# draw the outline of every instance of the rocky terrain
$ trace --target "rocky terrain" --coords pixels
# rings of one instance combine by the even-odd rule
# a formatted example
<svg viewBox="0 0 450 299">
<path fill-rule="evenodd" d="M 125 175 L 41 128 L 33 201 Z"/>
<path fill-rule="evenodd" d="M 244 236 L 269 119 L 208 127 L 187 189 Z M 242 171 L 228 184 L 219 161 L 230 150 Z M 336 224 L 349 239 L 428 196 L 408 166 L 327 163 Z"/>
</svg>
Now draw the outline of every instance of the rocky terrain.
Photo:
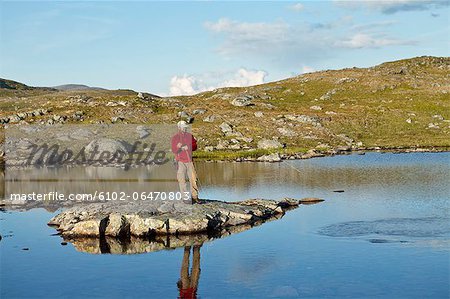
<svg viewBox="0 0 450 299">
<path fill-rule="evenodd" d="M 368 68 L 352 68 L 314 72 L 275 82 L 243 88 L 222 88 L 191 96 L 161 97 L 152 94 L 127 90 L 78 89 L 58 90 L 54 88 L 31 87 L 9 80 L 0 79 L 0 123 L 3 127 L 13 124 L 87 124 L 110 123 L 160 124 L 172 124 L 183 118 L 192 124 L 193 131 L 199 142 L 199 150 L 196 154 L 197 158 L 267 161 L 278 161 L 286 158 L 306 158 L 347 152 L 353 150 L 367 150 L 390 149 L 403 151 L 410 150 L 447 150 L 450 146 L 450 57 L 418 57 L 391 62 Z"/>
</svg>

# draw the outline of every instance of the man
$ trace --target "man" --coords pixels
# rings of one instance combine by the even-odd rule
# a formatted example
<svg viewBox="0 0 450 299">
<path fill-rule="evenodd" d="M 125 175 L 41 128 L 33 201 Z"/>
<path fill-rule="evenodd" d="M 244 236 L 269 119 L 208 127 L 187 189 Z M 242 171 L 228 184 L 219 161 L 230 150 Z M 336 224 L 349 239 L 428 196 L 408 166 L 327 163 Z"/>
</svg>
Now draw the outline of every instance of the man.
<svg viewBox="0 0 450 299">
<path fill-rule="evenodd" d="M 197 175 L 194 166 L 192 158 L 192 152 L 196 150 L 197 146 L 196 140 L 193 135 L 187 132 L 188 124 L 184 121 L 177 122 L 178 132 L 172 137 L 171 142 L 172 151 L 175 155 L 175 159 L 177 164 L 177 179 L 179 183 L 180 191 L 184 197 L 186 190 L 186 174 L 189 179 L 191 193 L 192 203 L 199 203 L 198 196 Z"/>
<path fill-rule="evenodd" d="M 180 274 L 180 278 L 177 284 L 179 291 L 179 299 L 193 299 L 197 298 L 197 292 L 200 275 L 201 270 L 200 267 L 200 249 L 202 246 L 202 244 L 199 245 L 194 245 L 192 250 L 193 252 L 193 257 L 191 273 L 189 275 L 189 270 L 190 256 L 191 246 L 184 246 L 184 252 Z"/>
</svg>

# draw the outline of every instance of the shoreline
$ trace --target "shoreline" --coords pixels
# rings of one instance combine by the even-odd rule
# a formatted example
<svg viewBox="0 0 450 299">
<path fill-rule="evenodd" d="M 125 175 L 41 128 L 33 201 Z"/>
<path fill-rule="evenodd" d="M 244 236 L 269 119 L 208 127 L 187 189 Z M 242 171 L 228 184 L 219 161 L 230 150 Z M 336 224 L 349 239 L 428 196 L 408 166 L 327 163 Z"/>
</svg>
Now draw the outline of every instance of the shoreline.
<svg viewBox="0 0 450 299">
<path fill-rule="evenodd" d="M 200 151 L 200 155 L 203 154 L 208 153 L 209 157 L 195 156 L 194 154 L 194 161 L 198 161 L 211 163 L 218 162 L 267 162 L 272 163 L 281 162 L 284 160 L 301 160 L 314 158 L 327 157 L 356 154 L 362 155 L 375 152 L 382 153 L 407 154 L 408 153 L 439 153 L 450 152 L 450 147 L 444 146 L 420 147 L 376 147 L 359 148 L 341 147 L 329 150 L 325 150 L 310 149 L 305 152 L 287 153 L 281 153 L 277 151 L 267 151 L 267 153 L 256 157 L 244 155 L 253 153 L 253 151 L 239 152 L 227 151 L 227 153 L 234 154 L 238 154 L 238 156 L 236 157 L 225 159 L 218 157 L 222 152 L 210 152 Z M 6 167 L 5 158 L 5 154 L 0 155 L 0 171 L 4 171 Z M 278 155 L 280 159 L 270 159 L 274 155 Z M 264 157 L 268 157 L 268 159 L 260 159 Z M 217 157 L 213 157 L 215 153 L 217 154 Z M 284 149 L 289 151 L 289 148 Z"/>
<path fill-rule="evenodd" d="M 274 151 L 258 157 L 247 157 L 243 156 L 229 159 L 213 158 L 194 157 L 195 161 L 210 162 L 267 162 L 271 163 L 280 162 L 284 160 L 299 160 L 324 157 L 328 157 L 344 155 L 358 154 L 363 155 L 366 153 L 371 153 L 375 152 L 382 153 L 393 153 L 397 154 L 418 153 L 439 153 L 450 152 L 450 147 L 444 146 L 420 147 L 376 147 L 358 148 L 339 148 L 325 151 L 314 149 L 309 149 L 308 151 L 288 154 Z M 272 155 L 279 155 L 280 160 L 264 160 L 258 158 Z M 214 152 L 210 153 L 214 156 Z"/>
</svg>

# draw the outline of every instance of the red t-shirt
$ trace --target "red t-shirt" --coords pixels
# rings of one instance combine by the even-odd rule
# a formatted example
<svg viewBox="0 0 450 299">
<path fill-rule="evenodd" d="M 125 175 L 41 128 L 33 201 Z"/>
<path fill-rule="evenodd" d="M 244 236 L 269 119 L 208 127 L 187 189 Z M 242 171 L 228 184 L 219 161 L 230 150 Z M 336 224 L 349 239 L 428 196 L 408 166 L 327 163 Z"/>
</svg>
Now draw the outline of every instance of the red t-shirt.
<svg viewBox="0 0 450 299">
<path fill-rule="evenodd" d="M 182 299 L 193 299 L 197 298 L 197 293 L 196 295 L 197 289 L 195 288 L 188 288 L 184 289 L 180 289 L 179 291 L 180 295 L 179 298 Z"/>
<path fill-rule="evenodd" d="M 187 132 L 179 132 L 173 136 L 171 140 L 171 143 L 172 151 L 175 155 L 175 159 L 178 161 L 185 163 L 193 161 L 192 160 L 192 152 L 196 150 L 197 148 L 197 144 L 196 140 L 193 136 L 193 135 Z M 187 145 L 188 149 L 184 150 L 177 148 L 177 147 L 178 142 L 182 144 L 182 146 Z"/>
</svg>

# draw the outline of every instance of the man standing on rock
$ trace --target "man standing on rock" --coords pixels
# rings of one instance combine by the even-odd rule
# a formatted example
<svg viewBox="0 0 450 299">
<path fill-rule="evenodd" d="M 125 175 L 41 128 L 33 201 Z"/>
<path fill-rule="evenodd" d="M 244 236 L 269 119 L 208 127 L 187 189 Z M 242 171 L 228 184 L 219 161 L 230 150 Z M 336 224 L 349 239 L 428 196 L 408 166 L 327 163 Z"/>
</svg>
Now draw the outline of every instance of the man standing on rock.
<svg viewBox="0 0 450 299">
<path fill-rule="evenodd" d="M 198 196 L 197 176 L 193 161 L 192 154 L 197 148 L 197 144 L 196 140 L 193 135 L 187 132 L 188 124 L 184 121 L 180 121 L 177 123 L 178 131 L 172 138 L 171 141 L 172 152 L 175 154 L 175 158 L 177 166 L 177 179 L 179 183 L 179 187 L 183 197 L 186 191 L 186 176 L 188 176 L 190 185 L 191 193 L 192 203 L 199 203 Z"/>
</svg>

